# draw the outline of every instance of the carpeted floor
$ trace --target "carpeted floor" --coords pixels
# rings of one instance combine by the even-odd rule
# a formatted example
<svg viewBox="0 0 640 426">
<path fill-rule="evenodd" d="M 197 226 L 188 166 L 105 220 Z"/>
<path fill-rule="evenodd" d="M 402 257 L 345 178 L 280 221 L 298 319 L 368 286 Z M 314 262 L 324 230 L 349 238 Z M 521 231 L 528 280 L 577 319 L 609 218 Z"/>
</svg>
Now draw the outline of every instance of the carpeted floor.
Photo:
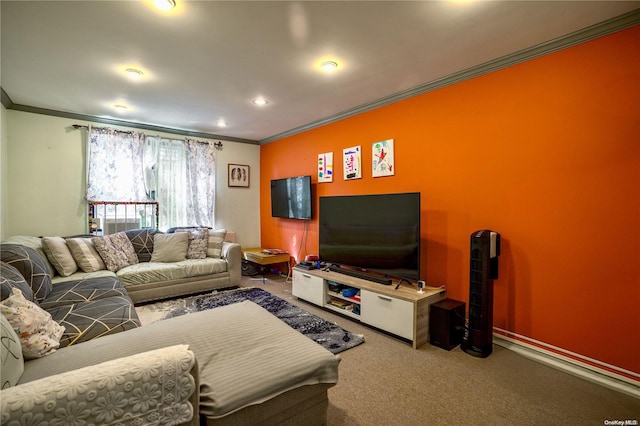
<svg viewBox="0 0 640 426">
<path fill-rule="evenodd" d="M 268 292 L 259 288 L 250 287 L 231 290 L 219 291 L 135 307 L 143 325 L 160 320 L 192 313 L 249 300 L 259 305 L 290 326 L 335 354 L 339 353 L 364 343 L 364 336 L 356 335 Z"/>
<path fill-rule="evenodd" d="M 268 275 L 265 284 L 259 287 L 355 333 L 366 335 L 366 343 L 340 354 L 341 359 L 339 383 L 329 390 L 328 424 L 332 426 L 397 425 L 401 426 L 426 425 L 603 425 L 607 421 L 632 419 L 640 421 L 640 400 L 525 358 L 512 351 L 494 345 L 493 354 L 484 360 L 470 356 L 458 348 L 448 351 L 427 344 L 415 351 L 409 344 L 352 320 L 299 300 L 291 294 L 291 284 L 278 276 Z M 243 276 L 243 286 L 255 286 L 257 282 Z"/>
</svg>

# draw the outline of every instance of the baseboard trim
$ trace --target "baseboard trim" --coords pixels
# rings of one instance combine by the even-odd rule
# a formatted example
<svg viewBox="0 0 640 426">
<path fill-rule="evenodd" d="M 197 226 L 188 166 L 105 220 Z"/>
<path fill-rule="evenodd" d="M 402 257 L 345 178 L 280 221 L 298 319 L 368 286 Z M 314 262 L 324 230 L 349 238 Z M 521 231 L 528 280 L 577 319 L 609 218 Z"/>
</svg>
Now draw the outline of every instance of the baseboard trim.
<svg viewBox="0 0 640 426">
<path fill-rule="evenodd" d="M 548 366 L 589 381 L 626 394 L 640 400 L 640 375 L 635 373 L 612 366 L 557 348 L 511 332 L 494 327 L 493 335 L 495 344 L 517 353 L 525 357 Z"/>
</svg>

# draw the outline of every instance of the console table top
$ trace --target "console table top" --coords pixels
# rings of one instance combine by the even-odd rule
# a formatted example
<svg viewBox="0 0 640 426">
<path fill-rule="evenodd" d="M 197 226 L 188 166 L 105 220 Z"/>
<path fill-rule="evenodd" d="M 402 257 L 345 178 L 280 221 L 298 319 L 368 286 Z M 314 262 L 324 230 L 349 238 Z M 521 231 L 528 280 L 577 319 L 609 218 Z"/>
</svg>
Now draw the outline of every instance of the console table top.
<svg viewBox="0 0 640 426">
<path fill-rule="evenodd" d="M 304 270 L 306 269 L 293 268 L 301 272 L 320 277 L 326 280 L 334 281 L 342 284 L 351 285 L 354 287 L 372 291 L 376 293 L 383 294 L 405 300 L 415 302 L 445 292 L 445 289 L 424 289 L 424 293 L 420 294 L 416 285 L 413 286 L 405 282 L 401 283 L 400 287 L 396 290 L 399 280 L 395 279 L 391 285 L 385 285 L 376 283 L 359 278 L 337 272 L 327 271 L 320 269 Z"/>
</svg>

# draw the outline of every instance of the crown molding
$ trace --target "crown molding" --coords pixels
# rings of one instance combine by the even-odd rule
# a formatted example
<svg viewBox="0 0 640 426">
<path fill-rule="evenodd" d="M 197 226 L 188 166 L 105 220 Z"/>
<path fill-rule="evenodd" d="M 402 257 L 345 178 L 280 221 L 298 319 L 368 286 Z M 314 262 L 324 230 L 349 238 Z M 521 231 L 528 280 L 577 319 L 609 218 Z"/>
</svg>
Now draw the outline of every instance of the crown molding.
<svg viewBox="0 0 640 426">
<path fill-rule="evenodd" d="M 640 9 L 635 10 L 566 35 L 484 63 L 447 76 L 370 102 L 272 136 L 258 141 L 261 145 L 316 128 L 397 102 L 483 75 L 545 55 L 583 43 L 640 24 Z"/>
<path fill-rule="evenodd" d="M 4 90 L 0 86 L 0 96 L 2 103 L 6 109 L 71 119 L 85 121 L 95 123 L 105 124 L 166 133 L 197 138 L 213 139 L 257 145 L 259 141 L 234 137 L 180 129 L 171 128 L 143 123 L 133 122 L 102 117 L 68 112 L 17 104 L 13 103 Z"/>
</svg>

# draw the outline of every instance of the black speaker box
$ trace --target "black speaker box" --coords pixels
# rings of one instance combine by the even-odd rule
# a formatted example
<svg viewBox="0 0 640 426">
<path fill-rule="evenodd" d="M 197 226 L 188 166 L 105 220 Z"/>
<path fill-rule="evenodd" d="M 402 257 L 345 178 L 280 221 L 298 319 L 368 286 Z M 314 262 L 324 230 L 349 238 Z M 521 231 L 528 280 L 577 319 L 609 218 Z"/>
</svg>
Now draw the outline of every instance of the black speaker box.
<svg viewBox="0 0 640 426">
<path fill-rule="evenodd" d="M 430 306 L 429 322 L 430 344 L 447 350 L 451 350 L 461 343 L 464 335 L 465 317 L 465 303 L 451 299 L 445 299 Z"/>
</svg>

